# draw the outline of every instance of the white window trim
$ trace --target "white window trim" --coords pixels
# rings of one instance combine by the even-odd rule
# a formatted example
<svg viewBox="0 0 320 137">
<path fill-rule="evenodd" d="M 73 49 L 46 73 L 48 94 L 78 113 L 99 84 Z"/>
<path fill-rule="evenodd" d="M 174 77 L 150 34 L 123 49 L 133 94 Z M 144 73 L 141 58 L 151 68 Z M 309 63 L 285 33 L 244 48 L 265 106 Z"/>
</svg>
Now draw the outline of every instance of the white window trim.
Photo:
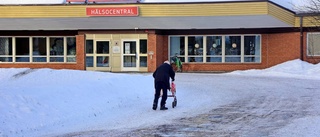
<svg viewBox="0 0 320 137">
<path fill-rule="evenodd" d="M 306 55 L 311 57 L 311 56 L 315 57 L 319 57 L 320 55 L 320 54 L 318 55 L 310 55 L 309 52 L 309 37 L 312 37 L 309 35 L 317 34 L 315 35 L 320 35 L 320 32 L 308 32 L 307 35 L 307 45 L 306 50 L 307 54 Z M 319 44 L 320 46 L 320 43 Z M 320 52 L 320 51 L 319 50 L 319 52 Z"/>
</svg>

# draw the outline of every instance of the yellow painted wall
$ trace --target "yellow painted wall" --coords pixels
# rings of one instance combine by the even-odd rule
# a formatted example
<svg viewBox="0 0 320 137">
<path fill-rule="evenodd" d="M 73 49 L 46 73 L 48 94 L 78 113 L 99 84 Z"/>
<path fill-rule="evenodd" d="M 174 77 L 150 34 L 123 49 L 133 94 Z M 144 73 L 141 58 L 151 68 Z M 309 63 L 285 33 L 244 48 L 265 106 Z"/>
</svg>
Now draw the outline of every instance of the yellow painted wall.
<svg viewBox="0 0 320 137">
<path fill-rule="evenodd" d="M 267 14 L 268 12 L 267 2 L 239 2 L 237 3 L 202 3 L 166 4 L 138 4 L 116 5 L 24 5 L 20 6 L 16 5 L 4 6 L 0 6 L 0 17 L 5 18 L 25 18 L 60 17 L 86 17 L 86 7 L 106 7 L 110 6 L 114 7 L 119 6 L 139 6 L 139 16 L 219 16 L 242 15 L 256 15 Z"/>
<path fill-rule="evenodd" d="M 320 21 L 319 19 L 315 19 L 315 17 L 307 16 L 305 17 L 303 17 L 303 27 L 313 27 L 320 26 Z M 295 20 L 295 27 L 300 27 L 300 17 L 296 17 Z"/>
<path fill-rule="evenodd" d="M 295 14 L 271 3 L 263 1 L 264 2 L 229 2 L 213 3 L 186 3 L 164 4 L 152 4 L 148 3 L 126 4 L 93 5 L 16 5 L 0 6 L 0 18 L 31 18 L 72 17 L 86 17 L 86 7 L 108 7 L 139 6 L 139 16 L 145 17 L 160 16 L 225 16 L 248 15 L 265 15 L 269 14 L 282 21 L 293 26 L 297 26 L 297 20 L 294 15 Z"/>
<path fill-rule="evenodd" d="M 285 10 L 284 9 L 273 4 L 272 3 L 268 3 L 268 14 L 269 14 L 283 21 L 284 22 L 293 26 L 295 25 L 295 14 L 289 11 Z"/>
</svg>

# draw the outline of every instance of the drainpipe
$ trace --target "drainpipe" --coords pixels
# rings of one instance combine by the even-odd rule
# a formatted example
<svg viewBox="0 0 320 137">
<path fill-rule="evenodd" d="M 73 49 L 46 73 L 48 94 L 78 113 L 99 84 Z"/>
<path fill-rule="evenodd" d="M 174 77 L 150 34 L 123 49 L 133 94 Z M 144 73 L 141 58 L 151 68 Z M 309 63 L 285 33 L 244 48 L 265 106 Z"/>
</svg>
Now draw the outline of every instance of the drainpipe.
<svg viewBox="0 0 320 137">
<path fill-rule="evenodd" d="M 300 16 L 300 58 L 303 62 L 304 53 L 303 55 L 303 37 L 304 39 L 303 34 L 303 16 Z"/>
</svg>

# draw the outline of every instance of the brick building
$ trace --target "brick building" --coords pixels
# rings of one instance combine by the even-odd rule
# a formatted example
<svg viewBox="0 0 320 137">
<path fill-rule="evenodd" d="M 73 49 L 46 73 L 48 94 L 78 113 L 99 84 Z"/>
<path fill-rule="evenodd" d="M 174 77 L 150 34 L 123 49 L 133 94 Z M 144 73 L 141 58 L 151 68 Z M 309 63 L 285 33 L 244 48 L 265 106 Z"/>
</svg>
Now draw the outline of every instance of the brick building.
<svg viewBox="0 0 320 137">
<path fill-rule="evenodd" d="M 307 14 L 298 14 L 277 4 L 267 0 L 236 1 L 220 2 L 194 2 L 172 3 L 140 3 L 136 1 L 126 0 L 115 2 L 100 3 L 93 0 L 66 0 L 72 2 L 63 4 L 37 5 L 0 5 L 0 68 L 44 68 L 123 72 L 133 71 L 138 72 L 151 72 L 166 60 L 171 60 L 176 56 L 183 62 L 183 71 L 196 72 L 226 71 L 267 68 L 294 59 L 299 59 L 317 64 L 320 60 L 320 34 L 315 31 L 315 25 Z"/>
</svg>

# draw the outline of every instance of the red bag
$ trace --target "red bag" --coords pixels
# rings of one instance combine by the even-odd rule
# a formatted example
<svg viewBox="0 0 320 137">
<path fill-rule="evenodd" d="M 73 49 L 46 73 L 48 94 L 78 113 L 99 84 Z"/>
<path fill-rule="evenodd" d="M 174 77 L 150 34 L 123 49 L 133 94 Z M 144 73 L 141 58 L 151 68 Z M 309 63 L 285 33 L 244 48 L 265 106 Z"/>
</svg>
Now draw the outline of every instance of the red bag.
<svg viewBox="0 0 320 137">
<path fill-rule="evenodd" d="M 172 92 L 176 92 L 176 86 L 173 81 L 171 84 L 171 90 Z"/>
</svg>

